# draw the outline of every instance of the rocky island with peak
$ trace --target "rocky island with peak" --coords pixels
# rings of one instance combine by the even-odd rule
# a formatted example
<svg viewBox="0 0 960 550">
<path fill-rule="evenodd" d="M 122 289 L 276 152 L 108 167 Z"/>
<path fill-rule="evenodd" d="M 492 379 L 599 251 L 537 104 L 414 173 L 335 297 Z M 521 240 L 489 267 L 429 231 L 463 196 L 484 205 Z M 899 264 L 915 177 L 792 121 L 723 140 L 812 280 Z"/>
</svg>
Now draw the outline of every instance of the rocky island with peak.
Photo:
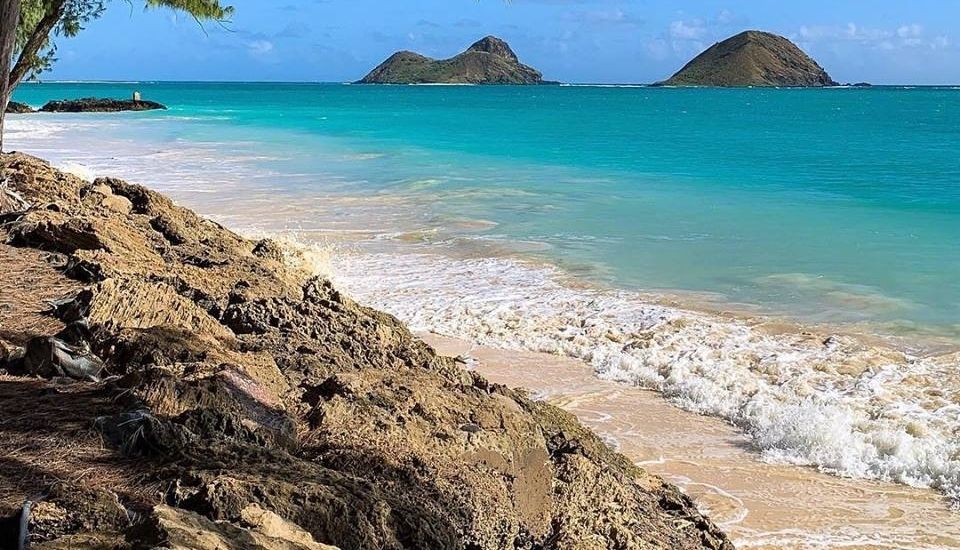
<svg viewBox="0 0 960 550">
<path fill-rule="evenodd" d="M 504 40 L 490 35 L 473 44 L 465 51 L 449 59 L 436 60 L 414 52 L 402 51 L 395 53 L 357 83 L 363 84 L 547 84 L 539 71 L 520 62 L 518 57 Z"/>
<path fill-rule="evenodd" d="M 749 30 L 713 45 L 696 57 L 670 78 L 657 85 L 670 86 L 761 87 L 825 87 L 838 85 L 819 64 L 788 39 L 768 32 Z"/>
</svg>

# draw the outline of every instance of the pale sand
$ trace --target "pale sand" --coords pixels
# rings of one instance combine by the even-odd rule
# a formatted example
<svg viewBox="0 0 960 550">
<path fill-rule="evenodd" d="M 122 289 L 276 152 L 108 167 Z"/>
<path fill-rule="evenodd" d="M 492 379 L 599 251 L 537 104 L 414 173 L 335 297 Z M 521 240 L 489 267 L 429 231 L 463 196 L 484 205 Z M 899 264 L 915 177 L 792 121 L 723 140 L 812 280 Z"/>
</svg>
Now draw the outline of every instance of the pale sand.
<svg viewBox="0 0 960 550">
<path fill-rule="evenodd" d="M 525 389 L 577 415 L 587 425 L 638 464 L 680 486 L 732 536 L 738 548 L 785 549 L 828 548 L 863 549 L 941 549 L 960 548 L 960 512 L 951 512 L 944 497 L 936 492 L 888 483 L 843 479 L 798 466 L 767 464 L 751 448 L 749 439 L 720 419 L 693 414 L 674 407 L 656 393 L 597 379 L 588 366 L 578 361 L 545 354 L 499 350 L 432 334 L 420 334 L 443 355 L 467 355 L 477 360 L 477 370 L 494 382 Z"/>
</svg>

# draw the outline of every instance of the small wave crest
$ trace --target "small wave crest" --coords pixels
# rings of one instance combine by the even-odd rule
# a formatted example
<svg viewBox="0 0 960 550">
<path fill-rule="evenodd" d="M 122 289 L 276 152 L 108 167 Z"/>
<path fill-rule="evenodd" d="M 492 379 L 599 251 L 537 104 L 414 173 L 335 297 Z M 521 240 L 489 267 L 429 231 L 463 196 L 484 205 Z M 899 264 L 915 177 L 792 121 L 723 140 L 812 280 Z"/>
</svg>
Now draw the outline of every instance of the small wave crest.
<svg viewBox="0 0 960 550">
<path fill-rule="evenodd" d="M 855 338 L 802 331 L 767 331 L 759 321 L 729 318 L 650 303 L 638 294 L 565 284 L 560 270 L 499 258 L 463 259 L 411 254 L 343 254 L 332 258 L 336 284 L 359 300 L 392 313 L 415 328 L 504 348 L 552 353 L 581 359 L 591 365 L 599 377 L 653 389 L 685 409 L 727 419 L 747 433 L 767 461 L 813 466 L 836 475 L 892 481 L 915 486 L 936 488 L 960 503 L 960 419 L 958 358 L 915 358 L 891 349 L 866 345 Z"/>
</svg>

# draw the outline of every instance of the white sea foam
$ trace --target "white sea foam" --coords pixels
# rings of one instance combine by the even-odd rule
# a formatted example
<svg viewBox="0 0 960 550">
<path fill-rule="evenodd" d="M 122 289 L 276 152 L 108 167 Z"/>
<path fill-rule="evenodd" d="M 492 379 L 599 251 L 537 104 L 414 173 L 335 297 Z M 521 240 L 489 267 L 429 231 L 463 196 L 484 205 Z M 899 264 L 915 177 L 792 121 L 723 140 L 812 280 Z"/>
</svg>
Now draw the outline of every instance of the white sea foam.
<svg viewBox="0 0 960 550">
<path fill-rule="evenodd" d="M 44 83 L 51 84 L 136 84 L 151 83 L 149 82 L 123 80 L 48 80 Z M 38 83 L 26 82 L 22 85 L 29 86 L 38 86 L 42 84 Z"/>
<path fill-rule="evenodd" d="M 602 84 L 580 83 L 561 83 L 559 87 L 575 87 L 598 88 L 646 88 L 651 86 L 642 84 Z"/>
<path fill-rule="evenodd" d="M 812 466 L 837 475 L 885 480 L 938 489 L 960 502 L 960 405 L 948 389 L 960 387 L 957 358 L 925 359 L 909 357 L 893 350 L 864 345 L 852 337 L 765 330 L 759 323 L 651 304 L 636 294 L 565 284 L 561 271 L 505 259 L 455 259 L 431 255 L 395 254 L 344 254 L 333 257 L 335 283 L 361 301 L 391 312 L 417 329 L 473 340 L 481 344 L 577 357 L 589 363 L 600 377 L 654 389 L 685 409 L 728 419 L 750 435 L 758 450 L 770 461 Z"/>
<path fill-rule="evenodd" d="M 734 542 L 737 548 L 745 549 L 750 548 L 794 548 L 808 550 L 822 550 L 846 548 L 863 549 L 861 548 L 899 550 L 903 548 L 902 541 L 891 542 L 887 540 L 884 534 L 864 534 L 852 528 L 847 532 L 814 532 L 797 529 L 787 529 L 771 532 L 761 532 L 739 537 Z M 914 541 L 908 547 L 914 550 L 946 550 L 946 546 Z"/>
<path fill-rule="evenodd" d="M 189 193 L 205 193 L 235 189 L 243 182 L 277 176 L 264 168 L 255 169 L 257 161 L 276 160 L 274 156 L 255 154 L 255 144 L 231 142 L 229 149 L 224 143 L 177 140 L 170 142 L 158 142 L 157 137 L 149 133 L 128 135 L 117 131 L 131 125 L 112 116 L 94 114 L 80 118 L 70 115 L 40 113 L 11 117 L 7 123 L 6 142 L 15 150 L 23 150 L 46 159 L 59 168 L 87 180 L 106 174 L 139 182 L 149 182 L 153 188 L 166 192 Z"/>
<path fill-rule="evenodd" d="M 82 164 L 72 162 L 68 162 L 59 167 L 64 172 L 76 176 L 86 181 L 91 182 L 96 178 L 95 172 L 89 167 Z"/>
</svg>

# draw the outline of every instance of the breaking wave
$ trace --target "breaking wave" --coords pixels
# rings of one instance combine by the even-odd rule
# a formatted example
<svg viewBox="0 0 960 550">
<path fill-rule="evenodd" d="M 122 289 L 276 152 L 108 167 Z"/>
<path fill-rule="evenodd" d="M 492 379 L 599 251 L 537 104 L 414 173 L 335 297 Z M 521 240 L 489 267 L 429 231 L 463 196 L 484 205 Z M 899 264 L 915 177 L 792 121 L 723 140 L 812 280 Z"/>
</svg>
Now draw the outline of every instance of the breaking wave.
<svg viewBox="0 0 960 550">
<path fill-rule="evenodd" d="M 377 254 L 345 253 L 331 258 L 337 285 L 363 302 L 393 313 L 416 330 L 430 331 L 503 348 L 552 353 L 586 361 L 601 378 L 656 390 L 684 409 L 727 419 L 748 434 L 767 461 L 812 466 L 836 475 L 883 480 L 937 489 L 960 503 L 960 403 L 960 357 L 920 358 L 851 337 L 803 330 L 773 330 L 760 319 L 742 319 L 660 305 L 639 294 L 571 284 L 560 270 L 503 258 L 458 259 L 426 254 Z"/>
</svg>

